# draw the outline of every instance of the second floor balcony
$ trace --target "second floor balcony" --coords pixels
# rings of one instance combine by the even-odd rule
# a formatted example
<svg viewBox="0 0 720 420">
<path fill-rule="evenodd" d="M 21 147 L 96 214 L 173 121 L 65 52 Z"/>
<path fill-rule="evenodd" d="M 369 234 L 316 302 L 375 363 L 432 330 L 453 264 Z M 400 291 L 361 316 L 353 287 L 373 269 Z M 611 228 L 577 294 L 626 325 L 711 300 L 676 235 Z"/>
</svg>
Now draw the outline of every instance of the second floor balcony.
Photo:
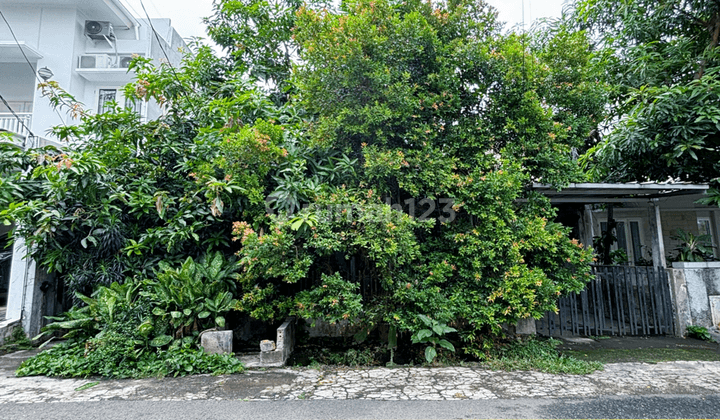
<svg viewBox="0 0 720 420">
<path fill-rule="evenodd" d="M 6 131 L 22 137 L 26 136 L 30 134 L 27 128 L 31 126 L 32 114 L 28 112 L 16 112 L 17 117 L 9 112 L 0 112 L 0 131 Z"/>
</svg>

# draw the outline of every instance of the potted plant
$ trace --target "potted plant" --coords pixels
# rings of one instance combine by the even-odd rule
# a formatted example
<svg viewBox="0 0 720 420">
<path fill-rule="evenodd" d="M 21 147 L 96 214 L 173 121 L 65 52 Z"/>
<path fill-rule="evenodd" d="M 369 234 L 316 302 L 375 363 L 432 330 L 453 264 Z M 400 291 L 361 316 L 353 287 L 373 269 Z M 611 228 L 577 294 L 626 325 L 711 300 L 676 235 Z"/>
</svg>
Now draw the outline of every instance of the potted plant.
<svg viewBox="0 0 720 420">
<path fill-rule="evenodd" d="M 676 235 L 671 237 L 671 239 L 681 241 L 678 247 L 674 248 L 677 252 L 675 259 L 680 262 L 700 262 L 709 261 L 714 259 L 710 235 L 705 234 L 696 236 L 689 232 L 686 232 L 681 229 L 678 229 Z"/>
</svg>

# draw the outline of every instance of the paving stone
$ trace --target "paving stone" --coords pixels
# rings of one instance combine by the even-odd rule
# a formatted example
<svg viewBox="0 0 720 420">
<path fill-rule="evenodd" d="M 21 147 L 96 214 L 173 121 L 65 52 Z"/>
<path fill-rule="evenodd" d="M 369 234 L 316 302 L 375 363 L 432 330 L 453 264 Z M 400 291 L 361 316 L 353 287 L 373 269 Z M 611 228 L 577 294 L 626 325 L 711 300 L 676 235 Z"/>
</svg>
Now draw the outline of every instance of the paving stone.
<svg viewBox="0 0 720 420">
<path fill-rule="evenodd" d="M 206 399 L 225 400 L 241 398 L 251 400 L 343 399 L 399 400 L 444 400 L 512 398 L 550 398 L 664 394 L 685 395 L 705 395 L 716 394 L 720 388 L 720 362 L 674 362 L 653 364 L 635 363 L 607 364 L 604 370 L 588 375 L 557 375 L 538 372 L 514 372 L 492 371 L 476 367 L 425 368 L 421 367 L 373 368 L 271 369 L 224 376 L 198 375 L 182 378 L 126 380 L 62 379 L 39 377 L 16 378 L 13 373 L 18 363 L 10 363 L 9 355 L 0 357 L 0 403 L 105 401 L 111 399 L 134 400 L 193 400 Z M 90 383 L 100 381 L 96 386 L 80 391 L 75 391 Z"/>
</svg>

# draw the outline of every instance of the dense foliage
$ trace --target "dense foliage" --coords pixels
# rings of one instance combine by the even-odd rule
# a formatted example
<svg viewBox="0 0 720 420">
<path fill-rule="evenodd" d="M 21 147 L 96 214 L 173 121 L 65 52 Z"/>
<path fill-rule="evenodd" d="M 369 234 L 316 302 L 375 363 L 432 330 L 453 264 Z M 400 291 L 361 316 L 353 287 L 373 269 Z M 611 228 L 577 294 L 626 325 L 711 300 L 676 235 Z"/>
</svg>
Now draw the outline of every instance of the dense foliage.
<svg viewBox="0 0 720 420">
<path fill-rule="evenodd" d="M 24 362 L 17 375 L 87 376 L 96 375 L 107 377 L 136 377 L 174 375 L 184 375 L 194 373 L 233 373 L 243 371 L 242 363 L 231 355 L 208 355 L 195 346 L 201 333 L 225 325 L 224 314 L 228 312 L 234 303 L 229 290 L 234 290 L 233 282 L 219 252 L 212 257 L 196 262 L 189 257 L 179 269 L 173 269 L 163 264 L 154 279 L 141 282 L 128 281 L 123 284 L 113 283 L 109 286 L 98 285 L 91 298 L 77 292 L 76 297 L 85 304 L 75 307 L 44 328 L 44 334 L 60 330 L 68 340 Z"/>
<path fill-rule="evenodd" d="M 572 17 L 576 26 L 591 33 L 596 47 L 604 58 L 599 62 L 610 88 L 613 116 L 617 121 L 607 139 L 590 152 L 588 159 L 595 178 L 601 180 L 626 181 L 645 180 L 664 181 L 670 178 L 683 181 L 702 182 L 716 181 L 720 174 L 720 87 L 718 76 L 720 65 L 718 44 L 720 37 L 720 3 L 712 0 L 674 0 L 666 1 L 634 0 L 621 2 L 610 0 L 584 0 L 577 3 Z"/>
<path fill-rule="evenodd" d="M 209 327 L 225 327 L 225 314 L 232 309 L 269 322 L 290 315 L 359 325 L 366 334 L 382 322 L 396 334 L 409 333 L 431 353 L 459 345 L 470 354 L 483 355 L 483 338 L 518 320 L 556 309 L 556 296 L 581 289 L 589 277 L 590 251 L 568 237 L 568 230 L 553 221 L 555 213 L 548 200 L 526 188 L 534 181 L 561 186 L 583 178 L 573 154 L 587 148 L 589 135 L 603 115 L 603 90 L 590 63 L 593 55 L 585 35 L 553 29 L 533 37 L 501 33 L 494 11 L 482 1 L 404 2 L 358 0 L 343 2 L 336 11 L 310 4 L 218 1 L 215 16 L 209 20 L 211 36 L 230 53 L 227 59 L 216 58 L 208 47 L 196 46 L 179 70 L 138 58 L 132 65 L 138 79 L 126 87 L 126 96 L 163 103 L 167 113 L 159 120 L 145 122 L 121 106 L 103 115 L 86 114 L 70 95 L 49 93 L 51 101 L 78 114 L 79 125 L 57 128 L 56 134 L 73 145 L 61 153 L 48 150 L 2 154 L 0 170 L 5 172 L 0 197 L 8 205 L 0 216 L 16 223 L 15 233 L 26 240 L 39 264 L 61 276 L 78 306 L 55 327 L 73 328 L 91 348 L 116 340 L 128 340 L 128 354 L 155 354 L 153 347 L 179 349 L 197 342 L 197 333 Z M 137 294 L 125 300 L 131 319 L 120 323 L 114 316 L 85 316 L 104 294 L 125 289 Z M 193 261 L 215 261 L 217 251 L 227 268 L 209 273 Z M 235 282 L 226 279 L 237 268 Z M 127 330 L 112 332 L 117 323 Z"/>
</svg>

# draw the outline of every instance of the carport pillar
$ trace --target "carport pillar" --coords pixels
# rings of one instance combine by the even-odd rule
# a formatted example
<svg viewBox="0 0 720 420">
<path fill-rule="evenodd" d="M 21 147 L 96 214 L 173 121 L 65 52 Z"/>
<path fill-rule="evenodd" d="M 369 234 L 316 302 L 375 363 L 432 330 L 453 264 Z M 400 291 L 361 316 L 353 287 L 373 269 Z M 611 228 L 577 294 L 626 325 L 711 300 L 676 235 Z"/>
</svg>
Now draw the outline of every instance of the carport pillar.
<svg viewBox="0 0 720 420">
<path fill-rule="evenodd" d="M 659 199 L 655 198 L 650 200 L 649 217 L 651 232 L 651 243 L 653 266 L 667 268 L 662 230 L 662 225 L 660 212 Z"/>
<path fill-rule="evenodd" d="M 594 230 L 594 224 L 591 205 L 584 205 L 584 215 L 583 219 L 584 225 L 584 245 L 585 249 L 593 246 Z"/>
</svg>

